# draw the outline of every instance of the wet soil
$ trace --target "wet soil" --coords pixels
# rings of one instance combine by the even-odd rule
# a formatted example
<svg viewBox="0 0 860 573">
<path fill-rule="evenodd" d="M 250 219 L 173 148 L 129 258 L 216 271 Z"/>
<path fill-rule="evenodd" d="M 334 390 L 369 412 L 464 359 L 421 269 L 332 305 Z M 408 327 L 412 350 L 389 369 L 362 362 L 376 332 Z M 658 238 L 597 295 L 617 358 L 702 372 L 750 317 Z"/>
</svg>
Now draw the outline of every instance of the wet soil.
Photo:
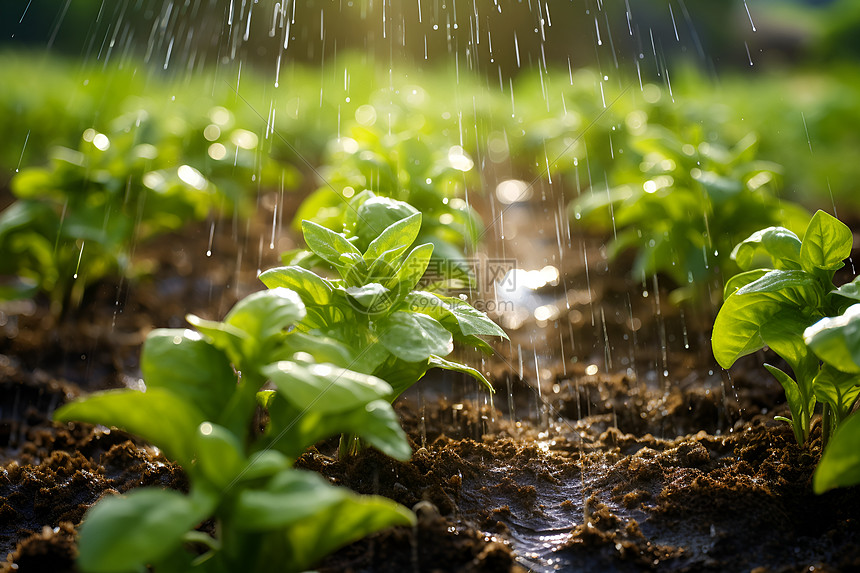
<svg viewBox="0 0 860 573">
<path fill-rule="evenodd" d="M 357 492 L 381 494 L 416 510 L 419 525 L 382 532 L 340 550 L 320 564 L 321 571 L 812 571 L 860 571 L 860 492 L 856 487 L 813 496 L 810 479 L 821 450 L 817 427 L 807 448 L 798 448 L 788 427 L 773 421 L 773 415 L 787 413 L 780 387 L 760 367 L 764 355 L 741 361 L 729 376 L 714 365 L 708 347 L 712 309 L 681 311 L 667 302 L 669 290 L 660 277 L 641 283 L 622 271 L 629 260 L 606 261 L 600 238 L 576 235 L 569 250 L 556 249 L 554 232 L 541 244 L 509 238 L 510 252 L 537 251 L 548 255 L 528 262 L 530 271 L 553 265 L 559 276 L 527 291 L 515 309 L 496 315 L 511 333 L 511 342 L 498 345 L 498 357 L 483 363 L 497 390 L 492 400 L 477 385 L 449 373 L 432 373 L 396 405 L 413 445 L 414 457 L 403 464 L 368 449 L 347 460 L 336 459 L 334 442 L 320 443 L 297 462 Z M 220 319 L 236 299 L 257 288 L 255 270 L 278 264 L 275 251 L 256 251 L 264 227 L 238 230 L 227 222 L 216 227 L 213 256 L 206 257 L 210 228 L 205 223 L 141 249 L 137 257 L 150 263 L 151 273 L 137 281 L 94 285 L 80 307 L 62 318 L 51 315 L 44 300 L 0 308 L 0 555 L 6 555 L 5 571 L 74 571 L 75 527 L 95 500 L 145 484 L 181 489 L 187 486 L 181 469 L 142 442 L 115 430 L 79 424 L 61 425 L 49 420 L 54 409 L 79 394 L 109 387 L 137 386 L 140 342 L 153 327 L 183 325 L 186 312 Z M 505 225 L 525 225 L 534 212 L 510 210 Z"/>
</svg>

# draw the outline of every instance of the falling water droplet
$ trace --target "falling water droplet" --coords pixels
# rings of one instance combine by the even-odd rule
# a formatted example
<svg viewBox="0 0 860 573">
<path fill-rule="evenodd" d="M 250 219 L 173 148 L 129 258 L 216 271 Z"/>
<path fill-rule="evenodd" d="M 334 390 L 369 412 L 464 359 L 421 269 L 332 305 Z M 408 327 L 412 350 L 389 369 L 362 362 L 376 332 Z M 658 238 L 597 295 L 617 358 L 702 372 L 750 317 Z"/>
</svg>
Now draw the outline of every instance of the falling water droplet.
<svg viewBox="0 0 860 573">
<path fill-rule="evenodd" d="M 84 249 L 85 243 L 85 241 L 82 241 L 76 268 L 75 272 L 73 276 L 73 279 L 77 279 L 79 275 L 80 266 L 82 258 L 82 254 Z"/>
<path fill-rule="evenodd" d="M 757 31 L 756 27 L 751 16 L 751 14 L 748 6 L 746 0 L 744 0 L 744 6 L 750 22 L 753 33 Z"/>
<path fill-rule="evenodd" d="M 206 255 L 207 257 L 211 257 L 212 253 L 213 241 L 214 237 L 215 223 L 213 220 L 210 226 L 210 230 L 207 250 Z"/>
<path fill-rule="evenodd" d="M 18 164 L 15 170 L 16 173 L 18 173 L 21 165 L 30 135 L 31 131 L 29 129 L 26 135 L 24 144 L 20 155 Z M 26 8 L 25 13 L 26 15 Z M 28 6 L 29 9 L 29 3 Z M 23 20 L 23 15 L 22 18 Z"/>
</svg>

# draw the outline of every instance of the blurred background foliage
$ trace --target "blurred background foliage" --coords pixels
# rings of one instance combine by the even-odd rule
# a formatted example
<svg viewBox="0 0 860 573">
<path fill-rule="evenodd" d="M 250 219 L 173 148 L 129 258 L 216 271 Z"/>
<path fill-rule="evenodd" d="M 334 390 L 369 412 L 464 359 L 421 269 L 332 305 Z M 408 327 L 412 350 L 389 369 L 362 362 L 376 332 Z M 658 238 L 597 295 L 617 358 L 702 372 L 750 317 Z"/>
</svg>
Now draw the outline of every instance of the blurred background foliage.
<svg viewBox="0 0 860 573">
<path fill-rule="evenodd" d="M 419 83 L 422 72 L 436 68 L 455 93 L 437 90 L 457 117 L 423 127 L 460 130 L 474 122 L 473 151 L 481 131 L 486 138 L 504 135 L 514 158 L 529 166 L 537 156 L 565 147 L 565 138 L 603 112 L 600 100 L 611 102 L 625 86 L 642 88 L 611 108 L 586 137 L 594 167 L 608 167 L 611 129 L 625 130 L 627 116 L 636 108 L 645 110 L 650 120 L 676 130 L 689 122 L 701 124 L 704 138 L 738 141 L 753 131 L 759 138 L 759 156 L 783 165 L 786 192 L 818 207 L 833 194 L 856 203 L 853 183 L 860 175 L 860 166 L 852 158 L 860 142 L 860 76 L 854 64 L 860 50 L 860 4 L 854 0 L 729 0 L 713 2 L 647 0 L 560 2 L 512 2 L 328 0 L 6 0 L 0 4 L 1 124 L 7 143 L 0 147 L 0 184 L 7 182 L 19 165 L 43 164 L 52 145 L 76 146 L 81 132 L 145 104 L 178 117 L 217 105 L 229 107 L 239 125 L 260 124 L 273 101 L 279 105 L 276 136 L 267 142 L 266 152 L 286 163 L 302 163 L 289 147 L 298 148 L 309 162 L 317 165 L 325 156 L 330 137 L 380 87 Z M 652 104 L 643 86 L 649 82 L 660 88 L 660 101 Z M 558 126 L 555 117 L 580 114 L 574 124 Z M 425 105 L 424 117 L 441 110 Z M 148 102 L 132 97 L 146 92 Z"/>
<path fill-rule="evenodd" d="M 2 239 L 21 248 L 34 242 L 6 207 L 15 199 L 52 210 L 62 220 L 79 201 L 85 222 L 63 239 L 68 255 L 50 276 L 10 269 L 7 274 L 33 279 L 11 285 L 19 290 L 49 283 L 80 261 L 84 240 L 104 245 L 106 268 L 124 267 L 139 233 L 133 229 L 107 236 L 104 229 L 114 214 L 135 218 L 132 197 L 173 193 L 190 219 L 253 211 L 267 193 L 313 192 L 301 213 L 323 222 L 339 220 L 332 208 L 363 189 L 412 201 L 425 190 L 434 203 L 420 206 L 436 230 L 460 225 L 459 236 L 444 239 L 456 252 L 474 245 L 480 230 L 467 198 L 495 176 L 560 183 L 574 220 L 601 219 L 612 229 L 621 204 L 631 230 L 616 246 L 619 251 L 643 239 L 665 247 L 662 259 L 646 249 L 638 264 L 642 272 L 667 271 L 679 286 L 698 281 L 716 264 L 726 267 L 728 248 L 691 225 L 687 238 L 671 240 L 672 216 L 652 216 L 652 208 L 681 205 L 680 197 L 653 202 L 678 190 L 687 191 L 687 209 L 674 215 L 680 221 L 702 210 L 733 241 L 748 231 L 735 213 L 781 213 L 784 198 L 812 208 L 859 210 L 860 146 L 860 4 L 855 0 L 734 0 L 695 2 L 688 0 L 584 0 L 576 2 L 428 0 L 397 2 L 384 0 L 6 0 L 0 4 L 0 200 Z M 726 210 L 714 208 L 725 195 L 733 198 Z M 696 243 L 696 252 L 682 253 L 679 246 Z M 647 232 L 647 223 L 659 219 L 665 224 Z M 486 179 L 487 168 L 505 171 Z M 745 149 L 737 162 L 729 151 Z"/>
<path fill-rule="evenodd" d="M 290 62 L 318 64 L 336 59 L 344 51 L 372 52 L 379 61 L 447 63 L 456 53 L 462 65 L 486 72 L 489 78 L 507 77 L 534 67 L 590 66 L 628 68 L 651 51 L 667 66 L 686 58 L 711 71 L 748 66 L 745 41 L 754 59 L 795 63 L 855 57 L 860 49 L 860 4 L 852 0 L 727 0 L 716 2 L 648 0 L 557 2 L 475 2 L 444 0 L 390 2 L 367 0 L 131 0 L 4 0 L 0 5 L 0 47 L 33 48 L 92 62 L 133 56 L 181 70 L 237 60 L 270 68 L 286 40 Z M 272 18 L 281 11 L 287 18 Z"/>
</svg>

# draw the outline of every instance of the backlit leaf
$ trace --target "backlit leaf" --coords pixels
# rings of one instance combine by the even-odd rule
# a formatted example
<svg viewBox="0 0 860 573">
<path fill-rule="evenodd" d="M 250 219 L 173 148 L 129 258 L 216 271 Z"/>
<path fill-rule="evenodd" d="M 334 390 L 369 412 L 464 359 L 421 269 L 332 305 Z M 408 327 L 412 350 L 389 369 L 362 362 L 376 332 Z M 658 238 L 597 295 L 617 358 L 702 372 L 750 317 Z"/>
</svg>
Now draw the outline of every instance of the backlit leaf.
<svg viewBox="0 0 860 573">
<path fill-rule="evenodd" d="M 416 213 L 390 225 L 371 242 L 363 256 L 364 260 L 369 263 L 380 257 L 384 252 L 394 252 L 393 256 L 398 255 L 410 247 L 415 240 L 421 227 L 422 218 L 421 213 Z"/>
<path fill-rule="evenodd" d="M 164 388 L 196 405 L 207 419 L 216 420 L 234 391 L 236 384 L 236 376 L 226 355 L 195 332 L 187 329 L 156 329 L 150 333 L 144 344 L 141 357 L 141 370 L 148 389 Z"/>
<path fill-rule="evenodd" d="M 324 260 L 337 267 L 344 267 L 347 262 L 343 257 L 348 254 L 361 259 L 362 253 L 342 235 L 315 223 L 311 221 L 302 221 L 302 229 L 305 241 L 310 249 Z"/>
<path fill-rule="evenodd" d="M 287 288 L 298 293 L 306 305 L 323 305 L 328 304 L 331 298 L 332 286 L 330 282 L 311 271 L 297 266 L 276 267 L 263 272 L 259 278 L 270 289 L 281 287 Z"/>
<path fill-rule="evenodd" d="M 290 361 L 282 361 L 262 368 L 268 377 L 273 381 L 283 396 L 300 409 L 314 411 L 331 413 L 349 410 L 377 399 L 388 397 L 392 391 L 391 386 L 376 377 L 326 364 L 306 364 Z"/>
<path fill-rule="evenodd" d="M 183 535 L 207 517 L 212 508 L 212 503 L 194 503 L 191 497 L 176 491 L 151 488 L 140 488 L 124 496 L 108 497 L 99 502 L 86 514 L 80 530 L 78 565 L 81 570 L 87 573 L 110 573 L 140 571 L 166 557 L 180 546 Z"/>
<path fill-rule="evenodd" d="M 812 272 L 816 269 L 834 270 L 842 268 L 844 259 L 850 256 L 853 240 L 853 236 L 850 229 L 843 223 L 831 215 L 819 210 L 813 216 L 806 230 L 801 247 L 801 262 L 807 271 Z"/>
<path fill-rule="evenodd" d="M 451 335 L 439 322 L 428 316 L 420 313 L 410 313 L 398 311 L 377 322 L 378 334 L 380 343 L 394 355 L 408 362 L 426 360 L 433 355 L 445 356 L 451 352 L 453 340 Z"/>
</svg>

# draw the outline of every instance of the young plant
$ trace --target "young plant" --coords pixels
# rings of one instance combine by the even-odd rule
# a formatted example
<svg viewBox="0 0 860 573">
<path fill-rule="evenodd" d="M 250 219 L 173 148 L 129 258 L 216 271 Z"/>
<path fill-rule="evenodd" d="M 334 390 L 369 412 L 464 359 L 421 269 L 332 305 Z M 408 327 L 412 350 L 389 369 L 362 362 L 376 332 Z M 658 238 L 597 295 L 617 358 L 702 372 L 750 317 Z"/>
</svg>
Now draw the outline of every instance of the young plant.
<svg viewBox="0 0 860 573">
<path fill-rule="evenodd" d="M 221 107 L 212 109 L 210 115 L 191 119 L 160 115 L 154 109 L 140 109 L 115 117 L 104 134 L 90 128 L 83 132 L 77 148 L 54 147 L 49 165 L 24 169 L 11 180 L 11 189 L 18 200 L 0 214 L 0 249 L 5 255 L 0 262 L 0 300 L 31 297 L 39 291 L 49 294 L 55 314 L 80 302 L 87 287 L 109 276 L 133 276 L 131 255 L 138 243 L 186 225 L 190 221 L 204 219 L 213 212 L 248 211 L 246 186 L 254 179 L 274 187 L 279 179 L 290 184 L 295 180 L 294 170 L 285 164 L 273 175 L 273 164 L 257 158 L 257 135 L 235 127 L 231 114 Z M 196 120 L 197 130 L 188 126 Z"/>
<path fill-rule="evenodd" d="M 434 260 L 455 262 L 462 258 L 462 252 L 475 246 L 484 229 L 481 220 L 465 199 L 467 177 L 474 174 L 472 160 L 462 148 L 409 129 L 393 133 L 356 125 L 350 132 L 352 137 L 337 138 L 336 149 L 326 161 L 329 167 L 326 172 L 327 184 L 305 200 L 296 214 L 296 221 L 309 220 L 339 232 L 352 233 L 355 213 L 368 201 L 373 205 L 376 198 L 388 198 L 397 203 L 405 203 L 423 214 L 419 240 L 434 244 Z M 374 237 L 383 230 L 384 226 L 373 233 Z"/>
<path fill-rule="evenodd" d="M 504 331 L 483 314 L 462 300 L 416 289 L 430 261 L 434 248 L 429 242 L 411 248 L 422 227 L 422 216 L 404 204 L 394 204 L 387 201 L 377 209 L 358 210 L 355 215 L 367 226 L 383 228 L 371 241 L 360 232 L 350 238 L 310 221 L 303 221 L 302 226 L 305 240 L 311 252 L 336 270 L 339 279 L 326 279 L 309 270 L 295 265 L 276 268 L 263 272 L 260 278 L 269 288 L 286 287 L 298 292 L 308 310 L 306 318 L 297 325 L 297 329 L 326 341 L 335 340 L 350 350 L 339 363 L 361 372 L 382 378 L 393 386 L 392 400 L 414 384 L 432 367 L 464 372 L 481 382 L 492 392 L 492 386 L 480 372 L 470 367 L 444 358 L 452 351 L 454 341 L 492 354 L 492 348 L 481 336 L 507 337 Z M 366 207 L 373 199 L 369 198 L 362 206 Z"/>
<path fill-rule="evenodd" d="M 101 500 L 87 512 L 80 530 L 78 565 L 83 572 L 102 573 L 149 570 L 220 572 L 244 570 L 265 572 L 305 570 L 329 552 L 386 526 L 414 524 L 413 514 L 389 500 L 374 496 L 359 496 L 342 487 L 334 487 L 317 474 L 292 468 L 293 461 L 311 444 L 342 432 L 351 432 L 393 457 L 406 460 L 412 452 L 388 401 L 394 389 L 381 379 L 315 360 L 314 349 L 299 335 L 294 345 L 292 328 L 306 317 L 306 310 L 297 293 L 280 288 L 251 295 L 236 304 L 222 323 L 187 317 L 200 330 L 164 329 L 152 331 L 145 343 L 140 364 L 147 389 L 143 392 L 127 389 L 101 392 L 59 408 L 54 417 L 60 421 L 78 421 L 113 426 L 146 439 L 183 467 L 190 481 L 189 494 L 149 487 Z M 261 436 L 252 424 L 258 404 L 265 406 L 269 421 Z M 214 535 L 196 529 L 201 523 L 214 519 Z M 320 347 L 319 357 L 337 348 L 331 341 Z"/>
<path fill-rule="evenodd" d="M 783 358 L 793 372 L 794 377 L 772 365 L 764 365 L 784 387 L 792 418 L 777 417 L 790 423 L 798 443 L 803 445 L 809 437 L 812 416 L 817 402 L 823 402 L 826 438 L 831 427 L 830 418 L 841 420 L 847 414 L 845 402 L 847 395 L 843 376 L 829 364 L 821 365 L 813 349 L 821 350 L 825 334 L 814 337 L 815 330 L 810 331 L 810 346 L 804 338 L 804 331 L 824 317 L 839 315 L 855 300 L 860 300 L 857 279 L 837 289 L 833 283 L 834 272 L 843 266 L 851 251 L 853 235 L 846 225 L 822 211 L 818 211 L 812 218 L 802 240 L 786 228 L 772 227 L 754 233 L 734 249 L 731 256 L 741 268 L 749 269 L 762 259 L 769 259 L 771 267 L 745 271 L 729 280 L 725 288 L 725 301 L 716 318 L 713 329 L 712 344 L 714 355 L 722 368 L 729 368 L 740 357 L 757 351 L 767 346 Z"/>
<path fill-rule="evenodd" d="M 860 415 L 850 415 L 860 396 L 860 304 L 852 304 L 841 316 L 823 319 L 804 331 L 804 338 L 808 345 L 823 362 L 821 371 L 814 381 L 816 399 L 829 406 L 830 418 L 823 421 L 825 433 L 832 436 L 827 445 L 814 475 L 813 485 L 816 492 L 821 493 L 832 488 L 860 484 Z M 852 290 L 854 286 L 848 286 L 845 292 Z"/>
<path fill-rule="evenodd" d="M 128 274 L 130 264 L 130 254 L 136 240 L 178 228 L 188 220 L 204 218 L 214 206 L 215 189 L 197 170 L 187 165 L 159 170 L 159 148 L 140 141 L 136 133 L 118 129 L 109 136 L 89 128 L 82 136 L 78 150 L 61 147 L 54 149 L 51 165 L 24 169 L 12 179 L 11 187 L 18 200 L 0 214 L 0 249 L 7 254 L 0 263 L 0 275 L 15 277 L 9 284 L 18 286 L 4 293 L 10 298 L 31 296 L 39 291 L 50 294 L 54 312 L 79 303 L 87 286 L 107 276 Z M 145 131 L 148 123 L 144 120 L 139 130 Z"/>
<path fill-rule="evenodd" d="M 722 276 L 731 276 L 738 270 L 730 257 L 733 245 L 763 225 L 782 225 L 800 231 L 809 219 L 805 209 L 776 197 L 772 183 L 778 176 L 778 165 L 755 160 L 756 138 L 751 134 L 731 148 L 694 139 L 692 144 L 683 140 L 667 129 L 652 126 L 647 135 L 637 139 L 634 146 L 644 158 L 633 182 L 604 190 L 594 189 L 571 204 L 571 218 L 617 232 L 609 246 L 609 253 L 612 258 L 631 248 L 637 252 L 633 270 L 634 276 L 641 277 L 658 272 L 666 274 L 679 288 L 671 294 L 674 301 L 702 299 L 708 288 Z M 642 172 L 650 178 L 641 184 Z"/>
<path fill-rule="evenodd" d="M 855 413 L 848 417 L 835 434 L 825 449 L 813 476 L 813 490 L 819 494 L 834 488 L 852 486 L 860 484 L 860 414 Z"/>
</svg>

